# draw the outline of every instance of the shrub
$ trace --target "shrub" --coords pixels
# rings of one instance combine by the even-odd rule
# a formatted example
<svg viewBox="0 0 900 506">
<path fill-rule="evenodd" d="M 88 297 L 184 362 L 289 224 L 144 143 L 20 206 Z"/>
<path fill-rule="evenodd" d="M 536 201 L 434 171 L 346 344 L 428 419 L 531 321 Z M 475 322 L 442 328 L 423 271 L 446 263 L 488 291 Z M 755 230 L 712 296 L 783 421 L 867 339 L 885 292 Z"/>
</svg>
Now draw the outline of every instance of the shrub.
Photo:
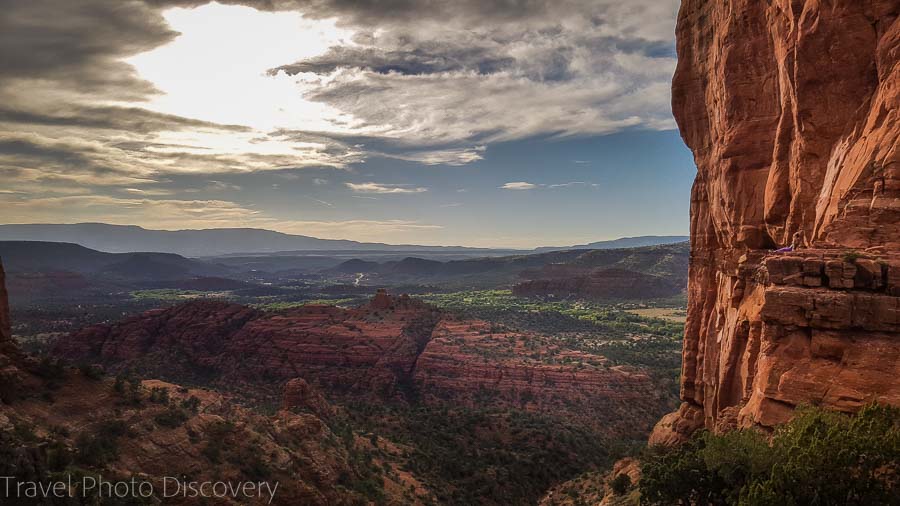
<svg viewBox="0 0 900 506">
<path fill-rule="evenodd" d="M 792 421 L 776 430 L 770 442 L 760 433 L 748 430 L 718 435 L 702 432 L 680 447 L 667 449 L 653 448 L 643 456 L 643 476 L 640 483 L 642 502 L 648 504 L 797 505 L 840 505 L 898 504 L 897 477 L 900 473 L 900 408 L 872 405 L 866 407 L 853 417 L 814 408 L 801 409 Z"/>
<path fill-rule="evenodd" d="M 195 414 L 198 413 L 201 402 L 198 398 L 194 396 L 190 396 L 189 398 L 182 401 L 181 403 L 181 407 Z"/>
<path fill-rule="evenodd" d="M 93 467 L 100 466 L 118 457 L 118 438 L 128 433 L 128 426 L 120 420 L 114 420 L 100 423 L 93 432 L 82 432 L 76 439 L 75 461 L 80 464 Z"/>
<path fill-rule="evenodd" d="M 63 362 L 58 359 L 47 357 L 43 357 L 39 362 L 35 371 L 36 374 L 40 377 L 51 382 L 63 379 L 65 376 L 65 367 Z"/>
<path fill-rule="evenodd" d="M 149 400 L 152 402 L 162 404 L 169 404 L 169 392 L 168 388 L 162 387 L 153 387 L 150 391 L 150 395 Z"/>
<path fill-rule="evenodd" d="M 104 375 L 103 369 L 97 366 L 87 364 L 83 364 L 79 366 L 79 370 L 83 376 L 89 379 L 93 380 L 97 380 L 101 379 Z"/>
<path fill-rule="evenodd" d="M 632 482 L 630 477 L 626 473 L 621 473 L 614 478 L 610 483 L 610 487 L 615 495 L 623 495 L 627 493 L 632 486 Z"/>
<path fill-rule="evenodd" d="M 182 409 L 174 407 L 169 407 L 169 408 L 155 416 L 154 420 L 158 425 L 169 428 L 175 428 L 181 426 L 189 417 Z"/>
</svg>

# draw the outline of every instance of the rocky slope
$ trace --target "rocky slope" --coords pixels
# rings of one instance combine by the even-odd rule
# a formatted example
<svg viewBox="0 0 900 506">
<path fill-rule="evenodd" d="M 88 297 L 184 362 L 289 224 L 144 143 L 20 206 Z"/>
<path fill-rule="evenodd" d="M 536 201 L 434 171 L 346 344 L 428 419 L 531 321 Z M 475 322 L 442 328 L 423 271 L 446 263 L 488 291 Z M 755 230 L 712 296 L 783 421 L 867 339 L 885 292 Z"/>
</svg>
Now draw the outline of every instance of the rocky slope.
<svg viewBox="0 0 900 506">
<path fill-rule="evenodd" d="M 422 400 L 433 404 L 451 400 L 453 405 L 486 406 L 506 406 L 565 418 L 593 428 L 598 432 L 638 438 L 647 433 L 655 420 L 653 415 L 665 407 L 665 400 L 655 382 L 644 371 L 624 366 L 610 366 L 604 357 L 584 352 L 566 351 L 559 352 L 557 343 L 532 335 L 492 328 L 487 322 L 444 319 L 436 326 L 431 340 L 417 361 L 414 376 L 416 386 Z"/>
<path fill-rule="evenodd" d="M 189 477 L 194 481 L 268 482 L 280 484 L 271 503 L 269 495 L 217 500 L 217 504 L 362 504 L 369 499 L 347 486 L 366 477 L 373 472 L 352 457 L 361 451 L 357 441 L 336 435 L 327 422 L 334 409 L 300 379 L 287 383 L 282 410 L 273 416 L 262 416 L 237 405 L 218 393 L 151 380 L 105 378 L 97 368 L 70 369 L 50 360 L 36 361 L 19 352 L 11 337 L 7 295 L 2 264 L 0 267 L 0 474 L 24 481 L 52 480 L 72 474 L 77 484 L 83 472 L 98 473 L 106 480 L 128 480 L 132 477 L 152 485 L 157 498 L 161 497 L 165 477 Z M 15 504 L 84 504 L 81 490 L 74 490 L 76 500 L 27 501 L 17 494 Z M 166 504 L 206 504 L 198 498 L 167 498 Z M 400 503 L 400 493 L 383 497 L 390 503 Z M 416 498 L 406 497 L 401 501 L 417 503 Z"/>
<path fill-rule="evenodd" d="M 115 371 L 136 370 L 145 375 L 192 382 L 253 396 L 256 401 L 272 395 L 286 381 L 300 378 L 331 395 L 379 401 L 392 400 L 501 408 L 506 407 L 567 417 L 606 433 L 639 437 L 650 429 L 654 421 L 667 407 L 654 378 L 637 369 L 609 365 L 602 355 L 560 350 L 550 337 L 506 330 L 481 321 L 457 320 L 407 296 L 393 297 L 381 291 L 367 304 L 355 309 L 313 305 L 269 313 L 226 302 L 196 301 L 166 309 L 151 311 L 116 324 L 92 326 L 58 341 L 53 353 L 76 363 L 99 363 Z M 306 397 L 304 384 L 293 382 L 287 384 L 295 397 Z"/>
<path fill-rule="evenodd" d="M 435 310 L 407 297 L 393 298 L 381 291 L 368 305 L 353 309 L 319 305 L 309 305 L 276 313 L 267 313 L 239 305 L 216 301 L 195 301 L 165 309 L 153 310 L 114 325 L 99 325 L 87 328 L 59 341 L 53 353 L 76 362 L 95 361 L 116 371 L 135 367 L 145 374 L 160 377 L 177 378 L 235 389 L 263 384 L 279 385 L 298 376 L 339 393 L 376 392 L 387 395 L 395 394 L 402 383 L 409 383 L 416 359 L 428 340 L 437 318 Z"/>
<path fill-rule="evenodd" d="M 693 150 L 698 170 L 692 193 L 689 304 L 683 355 L 682 408 L 661 421 L 650 440 L 655 443 L 677 442 L 699 427 L 771 426 L 787 420 L 798 403 L 811 403 L 849 412 L 872 400 L 900 404 L 900 224 L 900 20 L 900 4 L 894 0 L 777 1 L 734 0 L 724 1 L 684 0 L 677 25 L 679 61 L 673 84 L 673 110 L 686 144 Z M 772 251 L 793 243 L 800 249 L 788 255 Z"/>
</svg>

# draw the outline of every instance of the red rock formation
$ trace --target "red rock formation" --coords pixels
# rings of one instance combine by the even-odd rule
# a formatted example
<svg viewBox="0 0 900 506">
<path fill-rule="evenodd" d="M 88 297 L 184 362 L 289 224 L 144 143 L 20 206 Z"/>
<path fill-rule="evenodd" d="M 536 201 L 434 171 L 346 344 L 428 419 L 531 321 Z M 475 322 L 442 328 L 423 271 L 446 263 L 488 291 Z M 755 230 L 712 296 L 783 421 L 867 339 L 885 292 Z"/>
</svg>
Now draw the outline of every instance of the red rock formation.
<svg viewBox="0 0 900 506">
<path fill-rule="evenodd" d="M 117 324 L 92 326 L 59 341 L 53 353 L 77 362 L 99 362 L 116 371 L 136 366 L 144 374 L 155 376 L 213 380 L 230 387 L 263 383 L 283 382 L 297 377 L 342 392 L 374 392 L 380 395 L 395 393 L 398 385 L 410 378 L 417 357 L 429 339 L 437 317 L 435 310 L 405 297 L 395 298 L 383 293 L 376 296 L 372 304 L 355 309 L 318 305 L 309 305 L 276 313 L 265 313 L 235 304 L 213 301 L 194 301 L 167 309 L 150 311 Z"/>
<path fill-rule="evenodd" d="M 431 340 L 416 363 L 414 380 L 423 401 L 432 403 L 451 402 L 455 405 L 487 405 L 493 407 L 510 407 L 560 416 L 579 421 L 604 433 L 642 437 L 667 405 L 651 377 L 639 370 L 621 366 L 609 366 L 603 356 L 571 351 L 556 354 L 548 342 L 537 342 L 538 337 L 520 333 L 493 330 L 487 322 L 444 319 L 438 324 Z"/>
<path fill-rule="evenodd" d="M 273 500 L 251 498 L 240 503 L 290 505 L 356 504 L 365 502 L 363 497 L 338 483 L 342 479 L 353 478 L 357 472 L 347 448 L 329 443 L 337 438 L 319 416 L 330 412 L 330 406 L 301 380 L 288 383 L 286 400 L 312 408 L 315 414 L 283 411 L 272 417 L 261 416 L 232 403 L 213 391 L 186 388 L 154 380 L 134 383 L 134 388 L 118 389 L 112 379 L 92 379 L 73 369 L 41 370 L 37 363 L 20 353 L 11 339 L 7 297 L 2 269 L 0 265 L 0 434 L 6 458 L 0 460 L 0 474 L 24 481 L 47 481 L 60 456 L 82 452 L 85 438 L 114 444 L 117 449 L 100 464 L 78 463 L 94 473 L 101 472 L 106 480 L 117 480 L 136 476 L 153 484 L 158 495 L 165 477 L 190 476 L 192 480 L 259 481 L 261 476 L 280 485 Z M 113 341 L 80 344 L 113 355 L 130 356 L 152 348 L 150 334 L 183 337 L 181 344 L 190 350 L 213 350 L 228 327 L 257 313 L 246 308 L 221 307 L 218 313 L 211 312 L 212 306 L 201 306 L 191 313 L 177 312 L 171 319 L 155 321 L 164 327 L 141 327 L 132 319 L 130 337 L 112 348 Z M 167 389 L 169 402 L 151 401 L 149 389 Z M 123 434 L 114 434 L 100 428 L 113 423 L 125 428 Z M 169 499 L 180 504 L 204 504 L 209 501 Z M 202 337 L 198 325 L 211 330 L 209 337 Z M 173 424 L 172 412 L 179 413 L 184 419 Z M 20 437 L 25 428 L 30 437 Z M 56 460 L 50 459 L 50 451 L 55 452 Z M 388 497 L 395 504 L 399 497 Z"/>
<path fill-rule="evenodd" d="M 5 275 L 2 263 L 0 263 L 0 343 L 11 341 L 11 327 L 9 315 L 9 308 L 8 295 L 5 282 Z"/>
<path fill-rule="evenodd" d="M 327 402 L 320 392 L 310 385 L 303 378 L 294 378 L 286 383 L 283 389 L 281 409 L 290 411 L 301 410 L 306 410 L 322 418 L 328 418 L 334 414 L 333 409 Z"/>
<path fill-rule="evenodd" d="M 275 313 L 260 312 L 239 305 L 212 301 L 194 301 L 163 310 L 154 310 L 114 325 L 93 326 L 59 341 L 53 353 L 76 362 L 99 363 L 114 371 L 134 369 L 143 375 L 197 381 L 245 394 L 268 395 L 287 380 L 281 399 L 283 409 L 300 408 L 328 417 L 324 402 L 314 389 L 320 387 L 335 395 L 369 396 L 374 399 L 415 398 L 406 394 L 415 391 L 421 401 L 522 409 L 573 418 L 607 433 L 642 437 L 669 405 L 652 377 L 637 369 L 609 365 L 601 355 L 558 349 L 552 338 L 516 332 L 501 331 L 484 322 L 455 320 L 409 297 L 394 297 L 379 291 L 370 304 L 353 310 L 315 304 Z"/>
<path fill-rule="evenodd" d="M 689 305 L 683 356 L 682 409 L 660 422 L 650 442 L 678 442 L 697 427 L 721 428 L 759 424 L 767 427 L 786 420 L 797 403 L 806 402 L 849 411 L 872 399 L 898 404 L 900 371 L 897 280 L 900 275 L 900 146 L 900 4 L 895 0 L 776 0 L 768 3 L 754 0 L 684 0 L 677 27 L 679 61 L 673 84 L 673 110 L 686 143 L 693 150 L 698 170 L 692 193 L 691 212 L 692 253 L 689 286 Z M 780 257 L 771 250 L 791 244 L 796 236 L 801 254 Z M 854 260 L 856 250 L 867 250 L 869 258 Z"/>
<path fill-rule="evenodd" d="M 0 403 L 6 403 L 11 402 L 23 394 L 23 386 L 26 376 L 22 369 L 23 365 L 27 365 L 25 360 L 12 338 L 8 296 L 5 281 L 5 275 L 2 263 L 0 263 Z"/>
</svg>

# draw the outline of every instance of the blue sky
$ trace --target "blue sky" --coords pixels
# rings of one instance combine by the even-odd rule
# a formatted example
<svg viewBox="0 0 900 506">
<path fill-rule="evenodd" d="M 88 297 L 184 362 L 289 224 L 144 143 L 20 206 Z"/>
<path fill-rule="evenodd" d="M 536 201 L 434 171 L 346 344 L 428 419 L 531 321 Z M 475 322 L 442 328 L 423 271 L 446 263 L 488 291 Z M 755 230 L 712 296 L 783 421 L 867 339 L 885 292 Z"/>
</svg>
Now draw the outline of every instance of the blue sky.
<svg viewBox="0 0 900 506">
<path fill-rule="evenodd" d="M 322 237 L 384 242 L 511 247 L 575 244 L 624 236 L 688 233 L 689 191 L 694 172 L 691 156 L 679 138 L 669 108 L 669 83 L 675 64 L 674 21 L 678 0 L 551 0 L 495 3 L 470 0 L 437 4 L 418 0 L 343 1 L 167 0 L 40 0 L 16 3 L 0 23 L 3 40 L 0 57 L 0 220 L 9 223 L 63 223 L 93 221 L 161 228 L 258 227 Z"/>
<path fill-rule="evenodd" d="M 221 176 L 218 182 L 234 186 L 228 197 L 238 203 L 291 220 L 326 222 L 343 222 L 361 218 L 383 222 L 393 220 L 414 221 L 426 228 L 404 231 L 401 237 L 412 243 L 523 247 L 572 244 L 635 235 L 685 235 L 688 230 L 688 212 L 690 188 L 694 173 L 692 157 L 676 130 L 623 132 L 602 136 L 563 140 L 531 139 L 500 143 L 487 147 L 481 160 L 461 166 L 426 165 L 376 157 L 346 169 L 298 169 L 274 173 Z M 346 185 L 373 182 L 405 189 L 426 191 L 391 194 L 354 192 Z M 207 179 L 196 177 L 173 181 L 172 186 L 203 186 Z M 502 189 L 509 182 L 528 182 L 536 188 L 521 190 Z M 198 198 L 222 197 L 222 189 L 197 193 Z"/>
</svg>

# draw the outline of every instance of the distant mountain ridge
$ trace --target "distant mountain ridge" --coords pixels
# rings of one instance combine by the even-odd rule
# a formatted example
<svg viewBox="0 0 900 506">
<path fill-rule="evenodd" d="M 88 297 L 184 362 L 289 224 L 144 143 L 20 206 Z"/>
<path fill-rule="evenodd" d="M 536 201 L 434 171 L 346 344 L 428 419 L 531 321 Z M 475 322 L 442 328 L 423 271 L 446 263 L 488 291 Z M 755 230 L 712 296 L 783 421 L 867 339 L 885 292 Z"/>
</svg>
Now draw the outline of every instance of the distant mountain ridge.
<svg viewBox="0 0 900 506">
<path fill-rule="evenodd" d="M 398 282 L 420 282 L 425 283 L 454 281 L 483 288 L 514 284 L 524 280 L 571 279 L 590 277 L 598 271 L 614 269 L 619 271 L 618 278 L 625 280 L 630 276 L 634 279 L 645 279 L 644 275 L 660 279 L 668 292 L 679 293 L 686 284 L 689 254 L 689 245 L 683 242 L 644 247 L 586 250 L 576 249 L 519 255 L 452 260 L 444 262 L 414 257 L 408 257 L 398 261 L 378 262 L 352 259 L 321 271 L 322 273 L 343 275 L 362 274 L 375 276 L 375 280 Z"/>
<path fill-rule="evenodd" d="M 70 243 L 106 253 L 132 253 L 137 252 L 170 253 L 192 258 L 248 254 L 267 254 L 280 253 L 360 251 L 379 252 L 426 252 L 446 254 L 456 252 L 468 254 L 507 255 L 518 253 L 540 253 L 576 249 L 605 249 L 628 248 L 687 242 L 688 236 L 645 236 L 624 238 L 566 247 L 542 247 L 531 250 L 519 250 L 503 248 L 482 248 L 459 246 L 430 246 L 424 245 L 373 243 L 336 239 L 326 239 L 253 228 L 239 228 L 167 230 L 155 230 L 133 225 L 115 225 L 100 223 L 80 223 L 76 224 L 0 224 L 0 241 L 29 241 Z"/>
<path fill-rule="evenodd" d="M 553 251 L 591 249 L 619 249 L 674 244 L 688 241 L 690 236 L 658 236 L 653 235 L 647 236 L 626 237 L 612 240 L 601 241 L 580 245 L 561 247 L 540 247 L 533 250 L 538 253 Z"/>
<path fill-rule="evenodd" d="M 168 231 L 147 229 L 132 225 L 114 225 L 99 223 L 82 223 L 78 224 L 14 224 L 0 225 L 0 241 L 36 241 L 74 243 L 95 250 L 111 253 L 145 252 L 172 253 L 188 257 L 218 256 L 240 253 L 272 253 L 290 251 L 330 251 L 353 250 L 386 251 L 451 251 L 488 252 L 492 249 L 451 246 L 390 245 L 382 243 L 367 243 L 349 240 L 323 239 L 252 228 L 230 228 Z"/>
<path fill-rule="evenodd" d="M 176 279 L 195 276 L 215 276 L 227 274 L 229 270 L 222 266 L 200 261 L 169 253 L 106 253 L 70 243 L 39 241 L 0 241 L 0 254 L 7 271 L 11 273 L 32 273 L 39 272 L 48 273 L 69 272 L 81 274 L 102 274 L 108 277 L 130 279 Z"/>
</svg>

